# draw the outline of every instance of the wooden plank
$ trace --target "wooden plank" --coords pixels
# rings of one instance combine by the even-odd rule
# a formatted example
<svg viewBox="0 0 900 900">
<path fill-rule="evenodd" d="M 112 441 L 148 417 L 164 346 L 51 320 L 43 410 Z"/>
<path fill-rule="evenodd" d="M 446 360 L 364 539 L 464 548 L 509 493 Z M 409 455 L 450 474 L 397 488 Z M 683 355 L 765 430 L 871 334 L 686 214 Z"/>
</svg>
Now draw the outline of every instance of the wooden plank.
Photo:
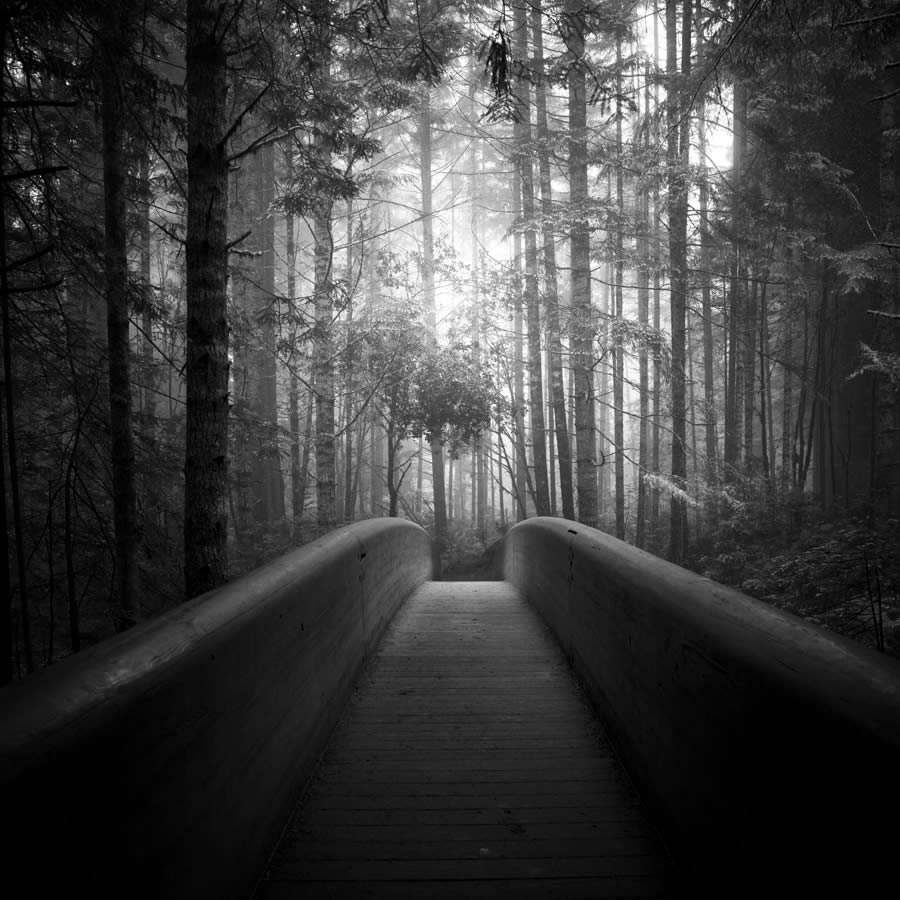
<svg viewBox="0 0 900 900">
<path fill-rule="evenodd" d="M 279 871 L 279 880 L 320 881 L 420 881 L 434 878 L 437 870 L 443 880 L 530 880 L 536 878 L 600 878 L 662 874 L 660 864 L 652 855 L 593 855 L 586 857 L 485 857 L 470 859 L 453 859 L 327 860 L 284 860 Z"/>
<path fill-rule="evenodd" d="M 674 897 L 670 866 L 602 730 L 571 675 L 563 657 L 536 616 L 507 584 L 470 582 L 427 584 L 402 608 L 354 696 L 257 892 L 259 900 L 292 897 L 510 897 Z"/>
<path fill-rule="evenodd" d="M 580 821 L 591 823 L 606 821 L 616 822 L 633 820 L 639 816 L 637 808 L 625 808 L 610 804 L 592 807 L 574 805 L 567 807 L 535 808 L 514 807 L 507 813 L 500 809 L 481 807 L 477 808 L 453 809 L 448 808 L 419 810 L 398 808 L 380 809 L 323 809 L 311 805 L 310 813 L 316 823 L 338 825 L 349 820 L 357 824 L 376 827 L 389 824 L 417 826 L 426 825 L 438 818 L 444 823 L 464 825 L 482 822 L 506 822 L 518 833 L 526 834 L 531 824 L 540 823 L 568 824 Z"/>
<path fill-rule="evenodd" d="M 524 840 L 505 839 L 487 843 L 471 839 L 451 841 L 326 841 L 309 840 L 295 843 L 284 852 L 283 858 L 294 859 L 402 860 L 407 859 L 433 860 L 448 859 L 482 859 L 487 857 L 520 858 L 581 858 L 596 854 L 600 848 L 605 855 L 651 855 L 654 851 L 654 844 L 643 835 L 627 835 L 612 833 L 603 838 L 528 839 Z"/>
<path fill-rule="evenodd" d="M 501 845 L 508 840 L 544 840 L 555 841 L 596 840 L 599 846 L 611 836 L 642 836 L 652 841 L 653 836 L 648 830 L 646 821 L 641 816 L 625 821 L 603 821 L 556 823 L 532 823 L 524 830 L 515 824 L 492 821 L 464 824 L 446 824 L 441 817 L 426 825 L 390 824 L 379 826 L 364 825 L 351 821 L 339 824 L 312 823 L 305 816 L 302 821 L 293 823 L 287 830 L 278 851 L 279 858 L 293 855 L 292 845 L 313 840 L 326 842 L 337 848 L 346 843 L 381 841 L 411 844 L 415 843 L 475 841 L 481 846 Z"/>
<path fill-rule="evenodd" d="M 595 900 L 624 900 L 628 898 L 643 898 L 654 900 L 665 895 L 667 883 L 664 878 L 652 876 L 633 877 L 566 879 L 541 879 L 509 881 L 490 880 L 468 881 L 442 881 L 344 882 L 322 881 L 318 882 L 274 881 L 268 883 L 266 890 L 267 900 L 295 900 L 299 897 L 335 900 L 502 900 Z"/>
</svg>

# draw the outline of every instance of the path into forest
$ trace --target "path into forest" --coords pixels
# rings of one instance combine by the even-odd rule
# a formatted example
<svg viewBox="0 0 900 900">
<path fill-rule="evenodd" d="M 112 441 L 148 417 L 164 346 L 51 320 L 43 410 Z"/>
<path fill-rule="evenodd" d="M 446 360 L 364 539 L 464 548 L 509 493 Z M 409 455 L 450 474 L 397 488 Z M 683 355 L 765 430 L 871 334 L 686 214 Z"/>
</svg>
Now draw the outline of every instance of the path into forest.
<svg viewBox="0 0 900 900">
<path fill-rule="evenodd" d="M 308 898 L 547 898 L 675 897 L 669 863 L 597 719 L 577 685 L 558 646 L 531 608 L 504 582 L 432 582 L 422 587 L 402 608 L 363 679 L 256 893 L 257 899 Z"/>
</svg>

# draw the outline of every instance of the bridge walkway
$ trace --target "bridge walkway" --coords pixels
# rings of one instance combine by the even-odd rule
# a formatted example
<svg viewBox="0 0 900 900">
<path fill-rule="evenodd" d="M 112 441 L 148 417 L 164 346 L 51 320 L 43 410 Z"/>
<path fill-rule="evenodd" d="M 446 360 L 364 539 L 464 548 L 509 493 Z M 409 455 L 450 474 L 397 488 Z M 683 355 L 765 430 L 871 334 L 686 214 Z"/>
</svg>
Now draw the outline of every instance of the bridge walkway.
<svg viewBox="0 0 900 900">
<path fill-rule="evenodd" d="M 418 589 L 396 616 L 375 659 L 371 662 L 256 892 L 257 900 L 292 898 L 517 898 L 674 897 L 670 866 L 601 727 L 574 680 L 559 647 L 533 610 L 505 582 L 432 582 Z"/>
</svg>

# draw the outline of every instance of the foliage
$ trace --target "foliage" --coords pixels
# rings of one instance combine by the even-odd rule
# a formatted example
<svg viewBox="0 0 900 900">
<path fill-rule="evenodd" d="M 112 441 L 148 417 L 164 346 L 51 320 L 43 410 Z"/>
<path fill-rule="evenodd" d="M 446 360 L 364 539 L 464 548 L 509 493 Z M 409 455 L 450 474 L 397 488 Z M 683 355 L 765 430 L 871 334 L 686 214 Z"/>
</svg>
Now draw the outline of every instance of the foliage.
<svg viewBox="0 0 900 900">
<path fill-rule="evenodd" d="M 413 431 L 423 434 L 428 441 L 450 439 L 451 455 L 456 454 L 460 446 L 472 443 L 490 423 L 494 396 L 490 375 L 473 359 L 472 348 L 463 344 L 456 344 L 444 348 L 432 347 L 426 351 L 416 372 L 417 388 L 417 406 Z"/>
<path fill-rule="evenodd" d="M 486 545 L 484 537 L 473 522 L 454 519 L 449 522 L 448 532 L 441 561 L 442 577 L 452 580 L 465 572 L 484 569 Z M 479 577 L 488 579 L 489 573 L 479 572 Z"/>
<path fill-rule="evenodd" d="M 694 567 L 703 574 L 830 629 L 900 658 L 900 560 L 895 551 L 900 542 L 900 521 L 875 517 L 868 509 L 824 510 L 807 495 L 780 488 L 774 491 L 758 481 L 747 479 L 718 495 L 714 527 L 710 525 L 695 545 Z"/>
</svg>

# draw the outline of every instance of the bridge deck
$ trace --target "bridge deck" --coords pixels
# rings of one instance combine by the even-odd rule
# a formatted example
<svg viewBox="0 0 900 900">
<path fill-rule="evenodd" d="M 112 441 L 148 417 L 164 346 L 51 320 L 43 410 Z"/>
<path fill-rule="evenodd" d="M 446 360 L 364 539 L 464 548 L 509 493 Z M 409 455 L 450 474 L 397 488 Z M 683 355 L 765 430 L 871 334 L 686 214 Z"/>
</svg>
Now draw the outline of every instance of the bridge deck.
<svg viewBox="0 0 900 900">
<path fill-rule="evenodd" d="M 671 896 L 667 862 L 595 717 L 576 686 L 559 648 L 532 610 L 504 582 L 428 583 L 407 602 L 388 631 L 381 650 L 369 668 L 256 893 L 260 900 L 331 897 L 424 898 L 590 898 Z"/>
</svg>

